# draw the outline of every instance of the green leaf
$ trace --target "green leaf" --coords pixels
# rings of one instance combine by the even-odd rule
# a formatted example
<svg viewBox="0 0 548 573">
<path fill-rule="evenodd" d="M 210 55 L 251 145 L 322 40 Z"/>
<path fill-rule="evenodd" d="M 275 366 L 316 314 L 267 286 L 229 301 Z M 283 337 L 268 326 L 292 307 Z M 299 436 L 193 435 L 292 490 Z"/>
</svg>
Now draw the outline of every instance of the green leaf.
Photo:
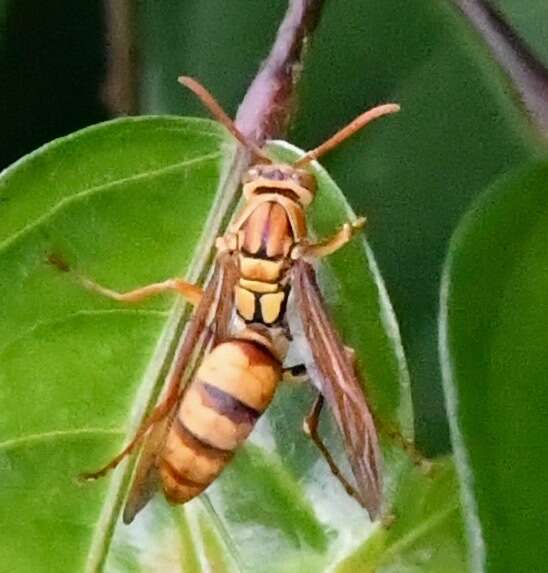
<svg viewBox="0 0 548 573">
<path fill-rule="evenodd" d="M 171 300 L 161 299 L 136 309 L 113 304 L 81 289 L 71 277 L 54 269 L 46 260 L 51 253 L 60 254 L 77 269 L 120 290 L 183 272 L 188 266 L 206 220 L 217 185 L 225 137 L 219 126 L 207 121 L 160 118 L 126 120 L 93 127 L 45 146 L 4 172 L 0 180 L 0 295 L 2 302 L 0 326 L 0 402 L 7 413 L 0 420 L 2 566 L 12 571 L 28 571 L 81 570 L 96 558 L 102 535 L 108 536 L 108 514 L 114 506 L 122 476 L 84 487 L 74 479 L 81 471 L 97 466 L 117 450 L 130 429 L 130 415 L 138 416 L 146 406 L 155 383 L 153 358 L 160 334 L 166 326 Z"/>
<path fill-rule="evenodd" d="M 528 45 L 536 56 L 543 62 L 545 66 L 548 66 L 548 47 L 546 41 L 546 34 L 544 24 L 548 18 L 548 3 L 537 0 L 496 0 L 494 4 L 498 10 L 500 10 L 518 34 Z"/>
<path fill-rule="evenodd" d="M 336 573 L 352 573 L 358 571 L 362 573 L 387 573 L 395 570 L 399 573 L 409 573 L 419 571 L 423 573 L 461 573 L 467 569 L 463 562 L 464 544 L 462 533 L 462 525 L 458 501 L 453 494 L 457 487 L 455 471 L 451 459 L 442 459 L 433 464 L 428 477 L 416 468 L 410 469 L 401 483 L 396 502 L 397 514 L 398 519 L 388 528 L 379 530 L 336 568 Z"/>
<path fill-rule="evenodd" d="M 123 446 L 158 392 L 181 312 L 171 297 L 161 297 L 138 306 L 124 306 L 82 289 L 71 273 L 61 273 L 46 261 L 51 253 L 63 257 L 76 270 L 120 291 L 173 276 L 195 275 L 198 255 L 211 237 L 210 215 L 217 216 L 219 181 L 232 144 L 220 127 L 211 121 L 162 117 L 121 120 L 93 127 L 52 143 L 21 160 L 0 176 L 0 293 L 2 304 L 0 331 L 0 443 L 0 563 L 11 572 L 163 571 L 319 571 L 350 558 L 367 563 L 362 551 L 370 536 L 381 536 L 389 557 L 374 556 L 378 563 L 403 562 L 410 566 L 417 558 L 407 542 L 419 537 L 422 557 L 447 546 L 447 564 L 455 560 L 453 548 L 461 545 L 461 534 L 452 524 L 457 499 L 453 481 L 435 473 L 424 476 L 388 434 L 382 437 L 385 462 L 386 512 L 396 514 L 396 522 L 387 534 L 380 523 L 370 524 L 365 511 L 347 496 L 300 429 L 314 395 L 308 385 L 282 386 L 266 416 L 262 418 L 249 443 L 205 495 L 181 508 L 170 508 L 158 495 L 128 528 L 117 518 L 128 484 L 130 466 L 123 466 L 108 478 L 86 485 L 74 479 L 78 473 L 98 467 Z M 384 427 L 411 435 L 412 423 L 408 379 L 397 326 L 373 258 L 362 238 L 355 240 L 321 266 L 320 277 L 335 318 L 347 343 L 353 344 L 373 409 Z M 309 212 L 313 231 L 324 237 L 353 215 L 337 187 L 323 170 L 319 170 L 319 199 Z M 436 490 L 452 508 L 425 536 L 422 520 Z M 344 454 L 330 416 L 322 420 L 322 434 L 347 472 Z M 279 154 L 296 154 L 286 145 L 277 145 Z M 422 498 L 426 511 L 412 507 Z"/>
<path fill-rule="evenodd" d="M 466 503 L 466 517 L 477 570 L 498 571 L 544 571 L 548 556 L 543 527 L 548 499 L 546 494 L 548 445 L 545 436 L 548 391 L 546 381 L 548 366 L 546 317 L 548 300 L 548 161 L 530 165 L 497 182 L 464 219 L 452 241 L 445 269 L 441 305 L 441 349 L 444 368 L 444 382 L 455 450 Z"/>
</svg>

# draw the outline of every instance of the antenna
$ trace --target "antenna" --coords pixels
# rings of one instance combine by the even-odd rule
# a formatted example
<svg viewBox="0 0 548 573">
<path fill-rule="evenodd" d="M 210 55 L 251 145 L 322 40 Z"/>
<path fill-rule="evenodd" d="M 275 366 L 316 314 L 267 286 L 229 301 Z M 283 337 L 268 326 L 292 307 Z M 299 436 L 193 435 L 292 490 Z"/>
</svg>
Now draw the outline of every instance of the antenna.
<svg viewBox="0 0 548 573">
<path fill-rule="evenodd" d="M 377 106 L 363 113 L 357 117 L 347 125 L 313 150 L 309 151 L 301 158 L 294 162 L 294 167 L 299 168 L 318 158 L 331 150 L 359 130 L 372 121 L 380 117 L 400 111 L 400 107 L 398 104 L 390 103 Z"/>
<path fill-rule="evenodd" d="M 201 101 L 204 105 L 219 122 L 226 127 L 231 134 L 245 147 L 251 150 L 255 155 L 268 162 L 271 163 L 271 159 L 255 144 L 251 142 L 239 131 L 234 122 L 225 112 L 220 105 L 208 90 L 196 80 L 187 76 L 180 76 L 178 79 L 179 83 L 191 90 Z"/>
</svg>

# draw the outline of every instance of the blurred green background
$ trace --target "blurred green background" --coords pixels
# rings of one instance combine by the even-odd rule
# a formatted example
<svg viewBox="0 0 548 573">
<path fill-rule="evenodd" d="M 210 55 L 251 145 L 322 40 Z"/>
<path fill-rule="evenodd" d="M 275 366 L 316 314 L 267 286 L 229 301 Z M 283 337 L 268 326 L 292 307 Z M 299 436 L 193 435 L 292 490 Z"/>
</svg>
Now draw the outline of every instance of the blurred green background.
<svg viewBox="0 0 548 573">
<path fill-rule="evenodd" d="M 294 121 L 287 139 L 304 148 L 311 147 L 366 108 L 385 101 L 400 101 L 403 113 L 370 128 L 325 158 L 324 164 L 340 185 L 357 212 L 368 215 L 368 235 L 398 317 L 411 371 L 419 445 L 432 455 L 449 449 L 437 354 L 437 318 L 439 279 L 449 237 L 472 200 L 499 175 L 539 154 L 540 141 L 522 108 L 510 82 L 491 57 L 482 40 L 450 2 L 413 0 L 358 1 L 325 3 L 321 22 L 308 48 Z M 0 166 L 4 166 L 49 140 L 120 113 L 167 113 L 205 115 L 200 105 L 174 81 L 181 72 L 204 81 L 232 116 L 268 50 L 287 5 L 286 1 L 257 2 L 209 0 L 117 2 L 4 0 L 0 5 Z M 497 5 L 541 59 L 548 60 L 543 23 L 548 21 L 548 4 L 542 0 L 499 0 Z"/>
</svg>

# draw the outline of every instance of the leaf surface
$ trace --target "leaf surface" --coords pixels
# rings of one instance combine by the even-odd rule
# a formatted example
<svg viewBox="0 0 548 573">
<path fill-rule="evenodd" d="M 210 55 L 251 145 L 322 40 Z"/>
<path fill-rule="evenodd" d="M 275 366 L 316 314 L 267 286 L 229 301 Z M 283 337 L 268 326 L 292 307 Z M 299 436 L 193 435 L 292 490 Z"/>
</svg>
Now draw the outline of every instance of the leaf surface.
<svg viewBox="0 0 548 573">
<path fill-rule="evenodd" d="M 412 500 L 423 499 L 426 509 L 441 489 L 451 509 L 456 506 L 454 481 L 421 473 L 387 434 L 383 436 L 386 489 L 386 513 L 396 514 L 396 525 L 385 535 L 380 523 L 370 524 L 365 511 L 347 496 L 301 431 L 302 419 L 314 398 L 309 386 L 282 386 L 271 408 L 233 463 L 202 497 L 181 508 L 170 508 L 158 495 L 128 528 L 117 518 L 128 483 L 128 465 L 97 482 L 83 484 L 74 479 L 78 473 L 98 467 L 122 447 L 158 391 L 176 327 L 179 306 L 168 295 L 137 306 L 120 305 L 81 288 L 72 273 L 61 273 L 46 261 L 50 253 L 63 257 L 74 269 L 110 287 L 121 291 L 169 277 L 196 273 L 193 262 L 208 234 L 208 217 L 217 210 L 219 181 L 232 144 L 221 128 L 211 121 L 159 117 L 121 120 L 89 128 L 48 145 L 20 161 L 0 175 L 0 294 L 3 302 L 0 326 L 0 404 L 6 414 L 0 421 L 0 560 L 9 572 L 176 571 L 317 571 L 352 559 L 368 563 L 362 552 L 371 535 L 383 535 L 384 565 L 418 559 L 402 550 L 417 527 L 426 552 L 440 546 L 439 536 L 420 534 L 424 510 L 406 510 Z M 383 426 L 413 435 L 408 377 L 396 323 L 372 254 L 360 237 L 320 266 L 320 279 L 333 314 L 346 342 L 355 348 L 369 399 Z M 333 181 L 320 169 L 318 200 L 309 213 L 314 234 L 326 236 L 353 215 Z M 453 524 L 454 509 L 435 525 L 445 543 L 462 550 L 462 538 Z M 325 414 L 321 429 L 342 465 L 346 462 L 331 418 Z M 276 152 L 293 156 L 296 151 L 279 144 Z"/>
<path fill-rule="evenodd" d="M 497 182 L 464 219 L 453 239 L 445 269 L 441 305 L 441 348 L 444 370 L 444 381 L 455 452 L 463 488 L 467 523 L 476 569 L 492 572 L 505 571 L 543 571 L 548 557 L 542 526 L 548 505 L 546 490 L 548 445 L 545 439 L 548 365 L 546 321 L 548 301 L 548 163 L 540 161 L 521 169 Z"/>
</svg>

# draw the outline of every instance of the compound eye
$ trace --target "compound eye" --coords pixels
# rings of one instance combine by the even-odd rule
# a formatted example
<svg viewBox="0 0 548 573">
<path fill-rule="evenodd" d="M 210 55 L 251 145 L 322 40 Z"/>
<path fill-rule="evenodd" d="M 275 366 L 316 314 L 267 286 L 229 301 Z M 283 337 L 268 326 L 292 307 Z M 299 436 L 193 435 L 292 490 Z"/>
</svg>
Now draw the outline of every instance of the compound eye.
<svg viewBox="0 0 548 573">
<path fill-rule="evenodd" d="M 308 190 L 313 193 L 315 193 L 317 186 L 316 178 L 313 174 L 303 171 L 298 172 L 300 185 Z"/>
</svg>

